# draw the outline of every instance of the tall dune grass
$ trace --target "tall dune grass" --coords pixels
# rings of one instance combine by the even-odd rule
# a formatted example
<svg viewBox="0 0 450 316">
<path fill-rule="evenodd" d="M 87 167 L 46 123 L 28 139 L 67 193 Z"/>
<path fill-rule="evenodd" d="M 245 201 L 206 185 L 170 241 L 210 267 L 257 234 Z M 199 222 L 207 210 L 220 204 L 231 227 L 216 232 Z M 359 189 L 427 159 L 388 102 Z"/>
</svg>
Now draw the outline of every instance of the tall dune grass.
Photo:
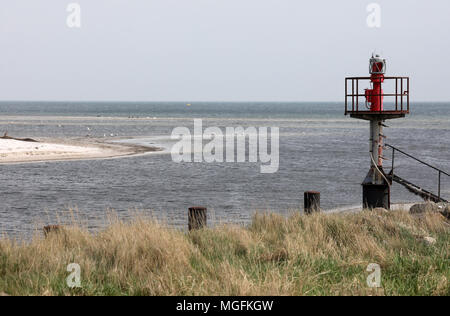
<svg viewBox="0 0 450 316">
<path fill-rule="evenodd" d="M 115 220 L 103 231 L 93 234 L 75 224 L 45 238 L 39 234 L 28 242 L 19 242 L 4 238 L 0 242 L 0 291 L 12 295 L 450 295 L 450 266 L 449 262 L 450 226 L 440 215 L 429 214 L 422 218 L 411 217 L 407 212 L 379 213 L 369 211 L 356 214 L 316 214 L 309 216 L 292 215 L 288 218 L 272 214 L 255 215 L 251 224 L 247 227 L 225 225 L 189 233 L 169 228 L 152 220 L 148 220 L 138 216 L 130 222 Z M 66 284 L 67 266 L 72 262 L 81 266 L 81 288 L 70 289 Z M 365 270 L 371 262 L 381 266 L 381 289 L 369 288 L 366 282 L 369 273 Z M 430 245 L 422 240 L 425 235 L 437 239 L 436 244 Z"/>
</svg>

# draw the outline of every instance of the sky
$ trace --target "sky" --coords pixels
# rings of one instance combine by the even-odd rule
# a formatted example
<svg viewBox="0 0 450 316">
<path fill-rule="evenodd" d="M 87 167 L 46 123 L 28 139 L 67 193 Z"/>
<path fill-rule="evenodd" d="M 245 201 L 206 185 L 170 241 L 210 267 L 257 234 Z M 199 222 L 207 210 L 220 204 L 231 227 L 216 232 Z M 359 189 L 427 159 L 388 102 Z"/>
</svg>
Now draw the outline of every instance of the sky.
<svg viewBox="0 0 450 316">
<path fill-rule="evenodd" d="M 387 58 L 387 76 L 411 76 L 411 101 L 450 101 L 449 75 L 450 71 L 450 0 L 347 0 L 343 1 L 329 0 L 80 0 L 0 0 L 0 100 L 99 101 L 342 101 L 344 97 L 344 77 L 349 76 L 368 76 L 368 60 L 374 50 Z M 67 7 L 71 2 L 81 5 L 80 28 L 72 28 L 67 25 Z M 380 5 L 380 28 L 369 27 L 367 6 L 374 2 Z"/>
</svg>

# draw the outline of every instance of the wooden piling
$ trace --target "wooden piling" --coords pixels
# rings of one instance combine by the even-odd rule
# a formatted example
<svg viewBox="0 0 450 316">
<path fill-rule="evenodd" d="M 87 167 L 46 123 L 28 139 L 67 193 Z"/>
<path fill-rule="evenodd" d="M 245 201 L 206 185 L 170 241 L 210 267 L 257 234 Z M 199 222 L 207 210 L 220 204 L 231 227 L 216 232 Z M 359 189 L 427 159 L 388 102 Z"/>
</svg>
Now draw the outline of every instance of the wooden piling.
<svg viewBox="0 0 450 316">
<path fill-rule="evenodd" d="M 198 207 L 193 207 L 189 208 L 188 217 L 188 223 L 189 231 L 194 230 L 205 228 L 207 225 L 207 208 L 205 207 L 200 207 L 196 206 Z"/>
<path fill-rule="evenodd" d="M 43 228 L 44 234 L 45 238 L 46 237 L 51 233 L 55 232 L 59 232 L 62 228 L 62 226 L 58 225 L 48 225 Z"/>
<path fill-rule="evenodd" d="M 313 191 L 309 191 L 304 193 L 304 210 L 305 214 L 311 214 L 315 212 L 320 212 L 320 192 Z"/>
</svg>

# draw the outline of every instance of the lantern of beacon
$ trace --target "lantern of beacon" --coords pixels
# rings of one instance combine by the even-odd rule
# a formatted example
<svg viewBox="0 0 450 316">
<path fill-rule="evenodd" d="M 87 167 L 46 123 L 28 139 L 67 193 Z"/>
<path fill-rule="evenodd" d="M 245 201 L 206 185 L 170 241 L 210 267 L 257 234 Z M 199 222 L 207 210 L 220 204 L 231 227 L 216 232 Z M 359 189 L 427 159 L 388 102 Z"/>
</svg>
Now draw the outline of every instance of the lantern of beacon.
<svg viewBox="0 0 450 316">
<path fill-rule="evenodd" d="M 380 55 L 374 55 L 370 60 L 370 64 L 369 71 L 371 75 L 370 80 L 372 85 L 372 89 L 366 89 L 365 92 L 366 100 L 370 107 L 370 111 L 383 111 L 383 92 L 382 85 L 384 81 L 384 75 L 386 71 L 386 60 L 380 57 Z"/>
</svg>

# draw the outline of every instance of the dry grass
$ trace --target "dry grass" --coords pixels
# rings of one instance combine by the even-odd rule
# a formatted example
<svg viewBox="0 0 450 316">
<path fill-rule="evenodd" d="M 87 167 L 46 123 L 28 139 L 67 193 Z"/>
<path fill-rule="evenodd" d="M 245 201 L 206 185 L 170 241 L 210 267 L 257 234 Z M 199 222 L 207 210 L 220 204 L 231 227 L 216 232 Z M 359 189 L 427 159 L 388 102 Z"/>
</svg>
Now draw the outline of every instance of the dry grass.
<svg viewBox="0 0 450 316">
<path fill-rule="evenodd" d="M 272 214 L 256 215 L 248 227 L 224 226 L 188 233 L 168 228 L 151 220 L 138 217 L 130 223 L 114 220 L 107 229 L 94 235 L 75 225 L 49 235 L 47 239 L 37 235 L 31 242 L 17 242 L 5 238 L 0 241 L 0 291 L 13 295 L 450 295 L 450 267 L 449 262 L 450 228 L 440 215 L 430 214 L 420 220 L 403 211 L 384 214 L 363 212 L 358 214 L 345 214 L 301 216 L 297 214 L 287 218 Z M 366 269 L 370 262 L 381 265 L 382 289 L 372 289 L 367 286 L 366 279 L 369 274 Z M 65 280 L 69 274 L 66 270 L 68 263 L 78 263 L 81 268 L 82 288 L 70 289 Z M 425 235 L 437 239 L 436 245 L 428 245 L 421 240 Z"/>
</svg>

